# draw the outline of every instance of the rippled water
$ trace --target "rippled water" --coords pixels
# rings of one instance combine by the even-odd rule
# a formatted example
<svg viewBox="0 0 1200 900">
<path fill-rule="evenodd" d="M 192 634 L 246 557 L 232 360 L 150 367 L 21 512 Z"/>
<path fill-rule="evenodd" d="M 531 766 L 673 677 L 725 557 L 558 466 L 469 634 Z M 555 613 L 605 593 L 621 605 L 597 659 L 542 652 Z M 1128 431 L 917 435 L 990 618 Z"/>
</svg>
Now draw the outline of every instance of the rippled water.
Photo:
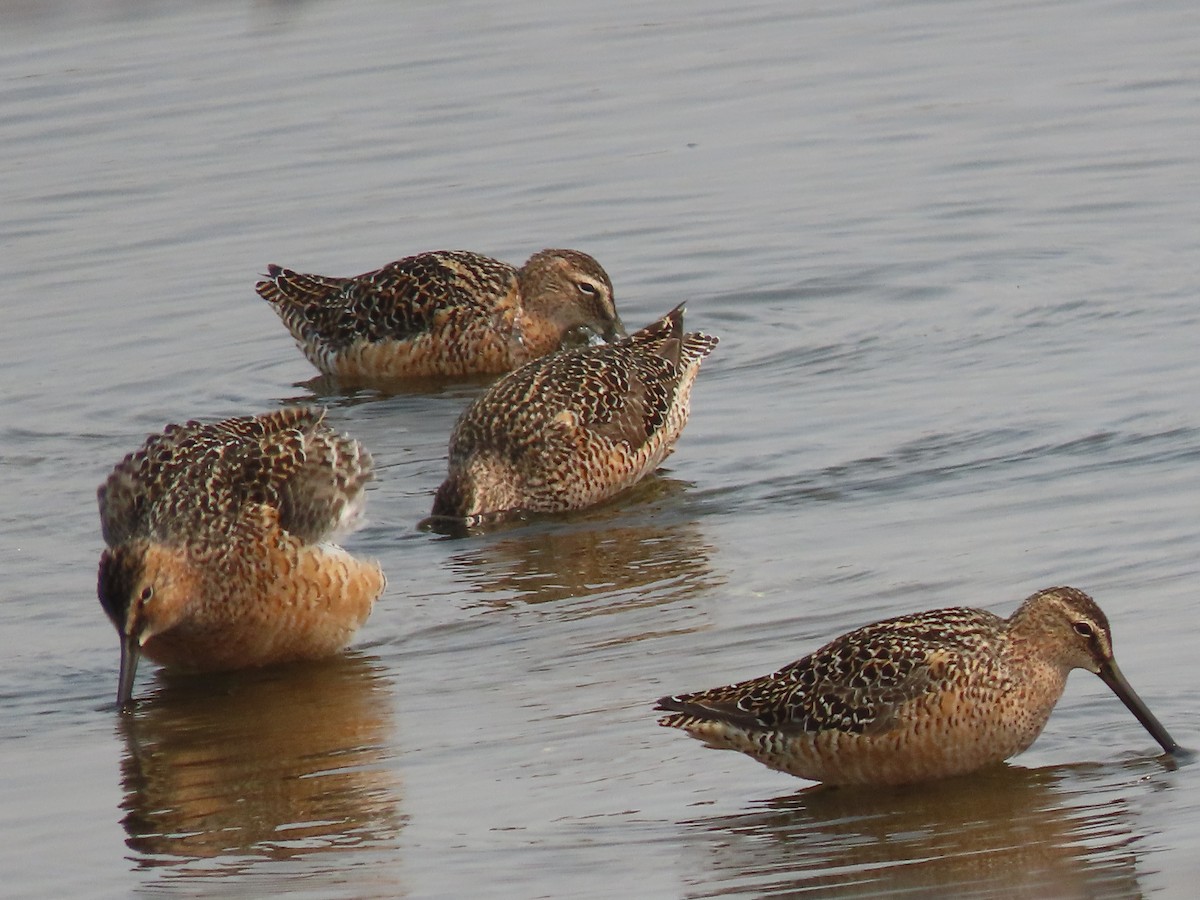
<svg viewBox="0 0 1200 900">
<path fill-rule="evenodd" d="M 1200 21 L 1191 2 L 716 4 L 227 3 L 0 3 L 0 394 L 6 414 L 0 426 L 0 870 L 12 895 L 514 896 L 939 895 L 1009 897 L 1190 896 L 1200 869 L 1196 767 L 1156 761 L 1152 741 L 1096 679 L 1077 673 L 1041 740 L 1010 766 L 956 782 L 893 792 L 823 791 L 654 726 L 653 698 L 767 672 L 847 629 L 887 614 L 965 602 L 1007 612 L 1037 587 L 1069 582 L 1092 591 L 1113 619 L 1119 660 L 1132 683 L 1182 744 L 1200 744 L 1195 718 L 1200 346 L 1195 264 L 1200 250 Z M 593 252 L 612 274 L 625 322 L 638 326 L 687 299 L 691 324 L 722 337 L 695 386 L 692 422 L 662 475 L 605 508 L 460 541 L 415 531 L 443 474 L 448 429 L 477 384 L 401 394 L 338 391 L 316 379 L 252 284 L 268 262 L 347 275 L 422 249 L 463 246 L 518 262 L 545 245 Z M 169 421 L 263 411 L 291 401 L 319 402 L 378 459 L 368 525 L 347 546 L 382 561 L 391 584 L 353 652 L 326 665 L 198 680 L 143 673 L 135 717 L 113 714 L 118 644 L 95 599 L 96 486 L 121 456 Z"/>
</svg>

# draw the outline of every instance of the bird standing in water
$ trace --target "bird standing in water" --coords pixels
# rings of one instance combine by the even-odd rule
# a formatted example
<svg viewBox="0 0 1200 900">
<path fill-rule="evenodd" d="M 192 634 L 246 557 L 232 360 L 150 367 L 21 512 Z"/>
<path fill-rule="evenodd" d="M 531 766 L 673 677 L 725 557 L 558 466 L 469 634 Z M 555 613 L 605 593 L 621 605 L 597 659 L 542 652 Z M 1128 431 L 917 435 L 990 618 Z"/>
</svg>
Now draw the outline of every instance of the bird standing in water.
<svg viewBox="0 0 1200 900">
<path fill-rule="evenodd" d="M 169 426 L 126 457 L 98 490 L 102 530 L 107 547 L 99 560 L 98 599 L 122 639 L 118 703 L 128 708 L 140 655 L 169 667 L 194 671 L 218 671 L 330 656 L 343 649 L 368 616 L 386 581 L 378 564 L 357 559 L 330 541 L 360 524 L 364 486 L 373 476 L 370 456 L 358 442 L 323 425 L 324 412 L 293 408 L 259 416 Z"/>
<path fill-rule="evenodd" d="M 401 259 L 372 272 L 348 278 L 303 274 L 272 265 L 256 289 L 274 308 L 308 359 L 325 374 L 356 379 L 398 379 L 456 377 L 507 372 L 556 349 L 621 338 L 627 334 L 615 308 L 611 280 L 595 258 L 576 250 L 546 249 L 532 256 L 521 268 L 469 251 L 432 251 Z"/>
<path fill-rule="evenodd" d="M 1079 667 L 1097 674 L 1133 713 L 1168 754 L 1179 747 L 1125 680 L 1113 658 L 1111 632 L 1106 616 L 1087 594 L 1071 587 L 1055 587 L 1033 594 L 1007 619 L 973 608 L 949 608 L 889 619 L 854 630 L 772 674 L 725 687 L 659 699 L 660 725 L 680 728 L 713 747 L 738 750 L 775 769 L 807 779 L 836 784 L 903 784 L 963 774 L 1006 759 L 1028 748 L 1040 734 L 1063 691 L 1069 672 Z"/>
<path fill-rule="evenodd" d="M 458 519 L 469 524 L 498 520 L 523 512 L 547 513 L 584 508 L 609 498 L 652 472 L 673 449 L 689 417 L 691 388 L 702 361 L 718 343 L 717 338 L 698 332 L 684 333 L 682 304 L 658 321 L 615 343 L 561 351 L 541 358 L 500 379 L 470 405 L 456 423 L 450 439 L 448 476 L 436 492 L 430 520 Z"/>
</svg>

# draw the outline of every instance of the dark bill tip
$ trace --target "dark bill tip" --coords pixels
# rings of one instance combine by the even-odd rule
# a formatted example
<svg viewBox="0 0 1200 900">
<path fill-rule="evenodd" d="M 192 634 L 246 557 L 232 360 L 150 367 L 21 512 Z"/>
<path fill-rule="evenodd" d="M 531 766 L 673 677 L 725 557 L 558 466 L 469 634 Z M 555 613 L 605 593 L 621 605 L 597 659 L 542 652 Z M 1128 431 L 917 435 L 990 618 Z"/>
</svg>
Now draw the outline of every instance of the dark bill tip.
<svg viewBox="0 0 1200 900">
<path fill-rule="evenodd" d="M 117 703 L 119 710 L 124 713 L 131 712 L 134 706 L 132 696 L 137 667 L 140 657 L 140 645 L 135 635 L 122 635 L 119 680 L 118 686 Z"/>
<path fill-rule="evenodd" d="M 1110 688 L 1168 754 L 1175 754 L 1180 751 L 1180 747 L 1144 703 L 1128 683 L 1114 661 L 1110 660 L 1100 668 L 1099 676 Z"/>
</svg>

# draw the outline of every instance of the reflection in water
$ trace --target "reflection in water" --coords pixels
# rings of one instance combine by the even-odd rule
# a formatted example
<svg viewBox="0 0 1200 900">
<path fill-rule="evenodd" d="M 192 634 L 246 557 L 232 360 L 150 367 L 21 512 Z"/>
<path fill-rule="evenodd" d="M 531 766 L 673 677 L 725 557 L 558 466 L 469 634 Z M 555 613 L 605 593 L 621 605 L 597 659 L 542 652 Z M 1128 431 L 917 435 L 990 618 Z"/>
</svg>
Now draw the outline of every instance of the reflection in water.
<svg viewBox="0 0 1200 900">
<path fill-rule="evenodd" d="M 551 517 L 518 527 L 504 528 L 465 542 L 451 564 L 483 594 L 499 595 L 482 602 L 502 606 L 513 600 L 532 603 L 632 592 L 625 602 L 606 603 L 605 609 L 662 603 L 714 587 L 709 558 L 713 551 L 692 519 L 674 519 L 664 513 L 664 505 L 677 512 L 676 496 L 691 486 L 685 482 L 653 476 L 623 494 L 615 503 L 577 513 Z"/>
<path fill-rule="evenodd" d="M 302 405 L 316 403 L 329 407 L 348 408 L 364 403 L 395 396 L 443 396 L 462 397 L 464 401 L 472 399 L 484 390 L 495 380 L 494 376 L 465 376 L 457 378 L 409 378 L 405 379 L 365 378 L 346 376 L 318 375 L 293 386 L 306 390 L 306 394 L 282 400 L 283 405 Z"/>
<path fill-rule="evenodd" d="M 1035 770 L 1001 766 L 969 777 L 905 788 L 847 789 L 820 787 L 767 801 L 760 811 L 687 823 L 706 832 L 705 860 L 718 870 L 700 877 L 712 889 L 693 892 L 690 896 L 722 895 L 752 886 L 758 895 L 820 890 L 822 896 L 848 897 L 932 893 L 937 896 L 962 896 L 1088 898 L 1106 896 L 1139 897 L 1133 827 L 1123 791 L 1129 790 L 1126 771 L 1115 781 L 1110 767 L 1072 766 Z"/>
<path fill-rule="evenodd" d="M 122 763 L 126 838 L 142 867 L 172 866 L 181 875 L 222 876 L 263 860 L 290 860 L 323 851 L 392 846 L 403 823 L 395 774 L 385 766 L 392 731 L 391 698 L 377 661 L 352 654 L 322 663 L 217 676 L 161 677 L 160 688 L 120 722 L 128 748 Z"/>
<path fill-rule="evenodd" d="M 328 408 L 348 409 L 367 403 L 375 402 L 382 397 L 382 393 L 368 386 L 343 386 L 330 376 L 317 376 L 306 381 L 293 384 L 294 387 L 303 389 L 306 393 L 280 398 L 278 402 L 280 406 L 303 406 L 318 405 Z"/>
</svg>

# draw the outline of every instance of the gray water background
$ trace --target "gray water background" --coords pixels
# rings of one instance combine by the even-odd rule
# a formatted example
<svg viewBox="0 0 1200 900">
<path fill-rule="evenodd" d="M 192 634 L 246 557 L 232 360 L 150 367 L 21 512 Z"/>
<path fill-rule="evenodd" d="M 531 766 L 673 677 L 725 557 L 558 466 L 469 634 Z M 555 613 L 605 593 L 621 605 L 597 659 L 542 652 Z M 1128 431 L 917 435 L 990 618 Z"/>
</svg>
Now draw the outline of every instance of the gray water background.
<svg viewBox="0 0 1200 900">
<path fill-rule="evenodd" d="M 1096 678 L 1077 672 L 1040 741 L 1010 765 L 967 780 L 900 792 L 826 792 L 654 725 L 655 697 L 765 673 L 848 629 L 886 615 L 965 602 L 1006 613 L 1036 588 L 1067 582 L 1091 591 L 1111 617 L 1124 673 L 1180 742 L 1196 747 L 1198 468 L 1200 460 L 1200 14 L 1190 2 L 607 3 L 153 2 L 0 2 L 0 871 L 6 896 L 591 897 L 815 896 L 1190 897 L 1200 873 L 1198 770 L 1155 760 L 1153 742 Z M 388 395 L 323 387 L 252 285 L 269 261 L 324 274 L 354 274 L 421 249 L 464 247 L 518 262 L 546 245 L 594 253 L 611 273 L 625 322 L 636 328 L 686 299 L 690 324 L 722 337 L 695 386 L 692 420 L 661 477 L 602 509 L 458 542 L 415 531 L 443 474 L 448 429 L 478 385 Z M 326 404 L 333 424 L 364 440 L 380 464 L 367 525 L 346 546 L 382 561 L 391 583 L 351 653 L 326 665 L 213 679 L 166 678 L 145 667 L 132 722 L 114 715 L 117 639 L 95 600 L 96 486 L 123 455 L 168 422 L 266 411 L 292 401 Z"/>
</svg>

